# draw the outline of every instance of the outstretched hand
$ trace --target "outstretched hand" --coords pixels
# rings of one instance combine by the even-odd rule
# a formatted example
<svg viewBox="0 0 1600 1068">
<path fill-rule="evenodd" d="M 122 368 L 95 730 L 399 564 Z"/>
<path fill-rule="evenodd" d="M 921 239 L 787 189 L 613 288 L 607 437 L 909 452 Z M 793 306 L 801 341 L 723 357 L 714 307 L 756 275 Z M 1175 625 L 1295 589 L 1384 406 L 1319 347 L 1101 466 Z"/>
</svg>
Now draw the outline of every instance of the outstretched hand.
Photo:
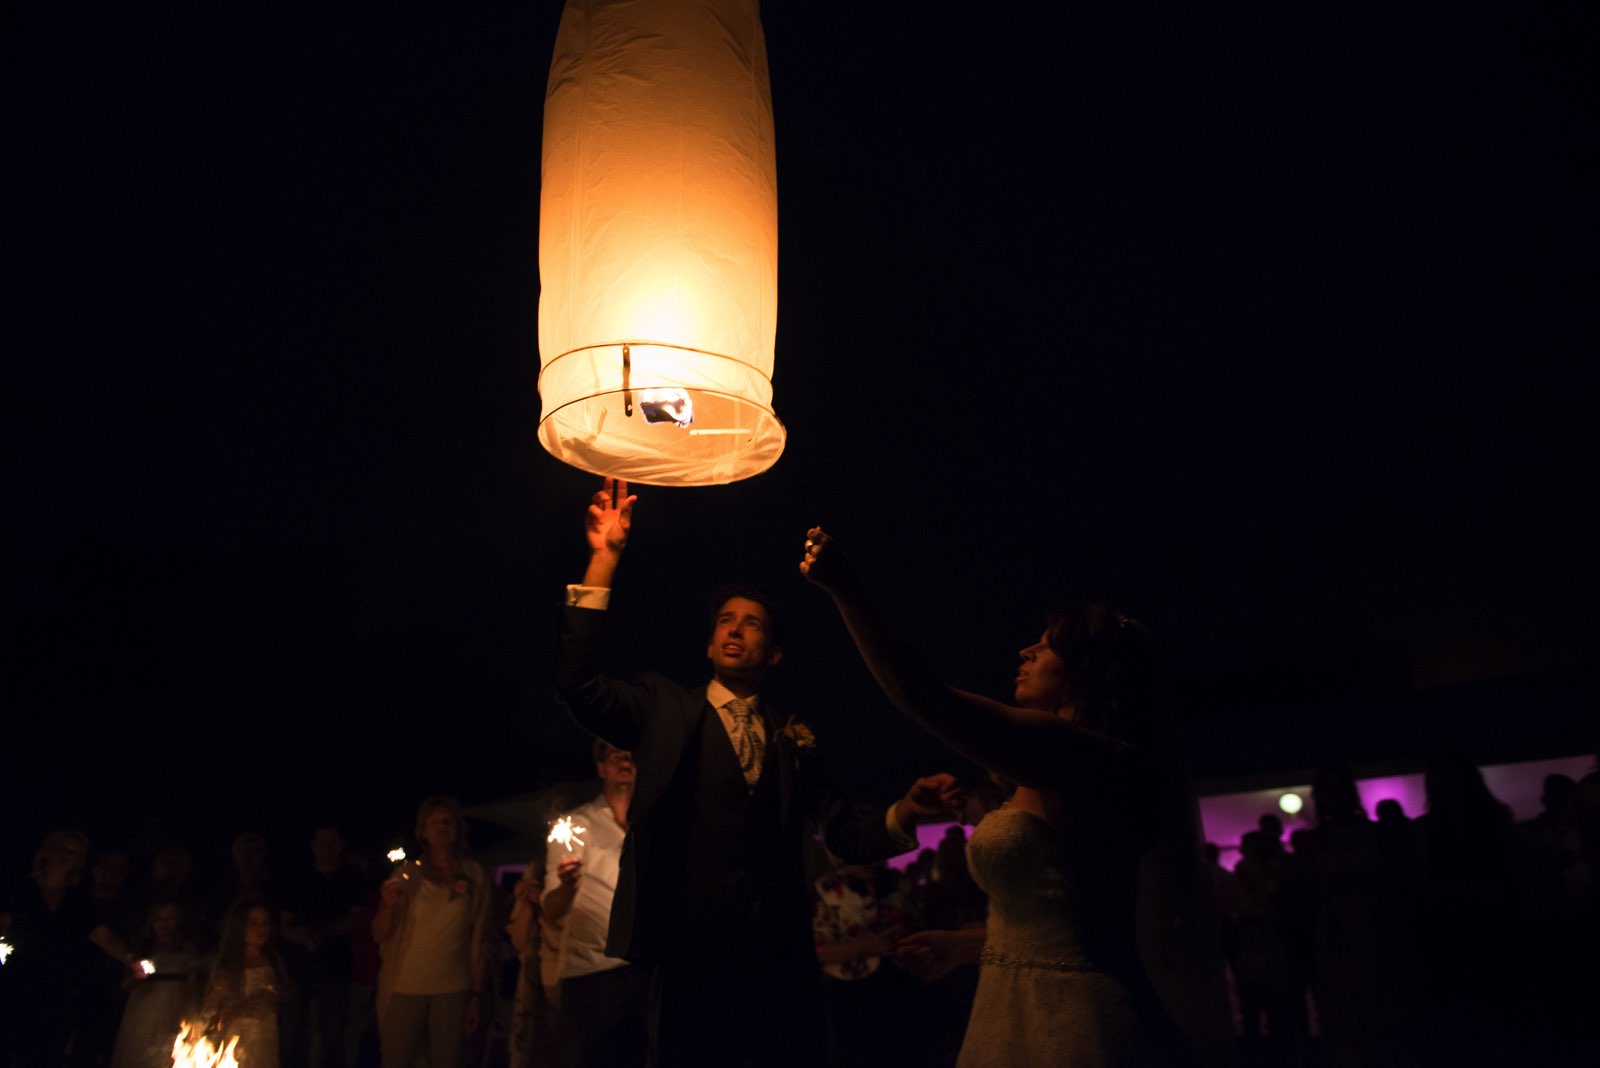
<svg viewBox="0 0 1600 1068">
<path fill-rule="evenodd" d="M 586 520 L 586 534 L 591 553 L 607 552 L 619 556 L 626 544 L 631 527 L 632 509 L 637 497 L 629 494 L 627 481 L 605 477 L 602 489 L 594 495 L 588 508 Z"/>
<path fill-rule="evenodd" d="M 860 580 L 848 558 L 828 534 L 819 527 L 813 527 L 807 533 L 802 560 L 799 565 L 801 573 L 813 584 L 836 596 L 856 591 L 860 585 Z"/>
<path fill-rule="evenodd" d="M 917 779 L 895 807 L 895 818 L 903 828 L 920 823 L 960 820 L 964 808 L 965 794 L 954 774 L 940 773 Z"/>
</svg>

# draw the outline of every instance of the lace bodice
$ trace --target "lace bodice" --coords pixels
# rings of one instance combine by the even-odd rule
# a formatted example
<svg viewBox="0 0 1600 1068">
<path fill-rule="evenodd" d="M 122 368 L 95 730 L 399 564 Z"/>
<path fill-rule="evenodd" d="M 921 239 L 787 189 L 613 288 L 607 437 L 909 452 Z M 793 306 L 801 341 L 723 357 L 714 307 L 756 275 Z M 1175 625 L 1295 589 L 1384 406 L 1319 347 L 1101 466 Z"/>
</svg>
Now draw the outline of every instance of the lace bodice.
<svg viewBox="0 0 1600 1068">
<path fill-rule="evenodd" d="M 989 896 L 989 922 L 984 957 L 987 964 L 1025 963 L 1068 968 L 1086 968 L 1090 962 L 1075 925 L 1073 903 L 1076 897 L 1071 864 L 1065 843 L 1049 823 L 1027 811 L 1008 807 L 993 811 L 980 822 L 968 844 L 968 860 L 974 879 Z"/>
</svg>

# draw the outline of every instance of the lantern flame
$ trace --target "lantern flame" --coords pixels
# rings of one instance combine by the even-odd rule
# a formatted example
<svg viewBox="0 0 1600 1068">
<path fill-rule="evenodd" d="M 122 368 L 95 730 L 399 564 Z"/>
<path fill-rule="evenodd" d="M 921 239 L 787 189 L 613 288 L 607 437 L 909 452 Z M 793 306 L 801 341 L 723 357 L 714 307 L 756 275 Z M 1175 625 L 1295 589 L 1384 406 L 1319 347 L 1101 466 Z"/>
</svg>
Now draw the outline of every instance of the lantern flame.
<svg viewBox="0 0 1600 1068">
<path fill-rule="evenodd" d="M 173 1068 L 239 1068 L 240 1063 L 236 1058 L 234 1052 L 239 1040 L 237 1035 L 229 1037 L 225 1044 L 218 1046 L 199 1027 L 186 1020 L 173 1044 L 172 1055 Z"/>
<path fill-rule="evenodd" d="M 577 836 L 587 832 L 587 828 L 580 826 L 575 826 L 570 816 L 562 816 L 555 821 L 546 842 L 556 842 L 564 845 L 568 852 L 573 852 L 573 843 L 583 847 L 586 843 Z"/>
<path fill-rule="evenodd" d="M 641 409 L 647 423 L 658 423 L 669 422 L 681 428 L 689 427 L 694 421 L 693 402 L 686 390 L 674 388 L 652 388 L 641 391 Z"/>
</svg>

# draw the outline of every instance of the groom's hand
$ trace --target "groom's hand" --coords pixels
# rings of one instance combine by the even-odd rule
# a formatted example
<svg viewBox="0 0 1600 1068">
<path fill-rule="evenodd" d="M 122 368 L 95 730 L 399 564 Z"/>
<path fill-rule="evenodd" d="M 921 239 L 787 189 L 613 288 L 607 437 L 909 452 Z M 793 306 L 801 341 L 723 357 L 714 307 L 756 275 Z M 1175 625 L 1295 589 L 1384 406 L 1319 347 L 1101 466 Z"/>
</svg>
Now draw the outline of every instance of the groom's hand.
<svg viewBox="0 0 1600 1068">
<path fill-rule="evenodd" d="M 630 533 L 633 507 L 637 497 L 629 494 L 626 481 L 606 477 L 601 490 L 592 497 L 586 513 L 585 529 L 590 555 L 581 585 L 608 589 L 612 587 L 616 570 Z"/>
<path fill-rule="evenodd" d="M 900 826 L 907 827 L 921 823 L 959 820 L 964 805 L 965 795 L 955 776 L 946 772 L 917 779 L 895 807 L 895 817 Z"/>
<path fill-rule="evenodd" d="M 628 493 L 628 483 L 624 480 L 605 477 L 602 489 L 593 496 L 586 515 L 586 536 L 592 554 L 603 552 L 619 556 L 625 547 L 631 527 L 632 509 L 637 497 Z"/>
</svg>

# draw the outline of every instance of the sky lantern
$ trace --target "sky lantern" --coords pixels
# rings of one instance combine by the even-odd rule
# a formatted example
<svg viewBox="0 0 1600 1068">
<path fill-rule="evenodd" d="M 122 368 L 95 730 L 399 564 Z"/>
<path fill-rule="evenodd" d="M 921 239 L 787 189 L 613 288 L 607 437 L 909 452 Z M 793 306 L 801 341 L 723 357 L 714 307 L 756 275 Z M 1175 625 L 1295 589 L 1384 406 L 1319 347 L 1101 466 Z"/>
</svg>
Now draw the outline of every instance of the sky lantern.
<svg viewBox="0 0 1600 1068">
<path fill-rule="evenodd" d="M 759 474 L 777 461 L 787 434 L 772 408 L 777 268 L 776 168 L 772 107 L 765 45 L 757 0 L 566 0 L 547 84 L 542 149 L 539 253 L 540 441 L 553 456 L 580 469 L 644 484 L 685 486 L 728 483 Z"/>
</svg>

